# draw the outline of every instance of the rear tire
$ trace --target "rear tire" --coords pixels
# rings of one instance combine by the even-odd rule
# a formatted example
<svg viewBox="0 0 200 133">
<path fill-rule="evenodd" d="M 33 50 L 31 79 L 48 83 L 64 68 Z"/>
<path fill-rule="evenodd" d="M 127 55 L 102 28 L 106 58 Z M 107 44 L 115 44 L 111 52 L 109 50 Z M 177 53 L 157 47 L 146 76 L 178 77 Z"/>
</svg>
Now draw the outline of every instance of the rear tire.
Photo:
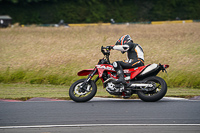
<svg viewBox="0 0 200 133">
<path fill-rule="evenodd" d="M 69 90 L 69 95 L 72 100 L 76 102 L 86 102 L 92 99 L 95 95 L 97 91 L 97 87 L 94 81 L 90 80 L 88 84 L 86 84 L 85 89 L 86 87 L 87 91 L 81 90 L 80 87 L 84 82 L 87 79 L 81 79 L 79 80 L 78 80 L 72 84 Z"/>
<path fill-rule="evenodd" d="M 152 83 L 154 86 L 156 88 L 152 91 L 138 91 L 138 97 L 142 100 L 146 102 L 154 102 L 159 100 L 163 98 L 165 95 L 167 91 L 167 85 L 164 79 L 161 78 L 156 76 L 151 76 L 153 77 L 149 77 L 145 79 L 144 80 L 145 83 Z"/>
</svg>

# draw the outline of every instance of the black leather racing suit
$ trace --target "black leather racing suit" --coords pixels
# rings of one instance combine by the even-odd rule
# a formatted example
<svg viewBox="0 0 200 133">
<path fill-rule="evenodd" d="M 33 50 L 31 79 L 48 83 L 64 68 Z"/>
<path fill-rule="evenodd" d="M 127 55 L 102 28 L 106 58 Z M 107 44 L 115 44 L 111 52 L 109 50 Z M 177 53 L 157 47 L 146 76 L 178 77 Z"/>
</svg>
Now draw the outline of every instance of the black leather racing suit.
<svg viewBox="0 0 200 133">
<path fill-rule="evenodd" d="M 127 57 L 128 59 L 124 61 L 117 61 L 113 63 L 114 68 L 116 68 L 120 69 L 121 66 L 124 69 L 134 68 L 137 67 L 144 66 L 144 53 L 142 47 L 138 44 L 131 42 L 130 42 L 124 45 L 116 45 L 112 48 L 115 50 L 118 50 L 122 52 L 127 52 Z"/>
</svg>

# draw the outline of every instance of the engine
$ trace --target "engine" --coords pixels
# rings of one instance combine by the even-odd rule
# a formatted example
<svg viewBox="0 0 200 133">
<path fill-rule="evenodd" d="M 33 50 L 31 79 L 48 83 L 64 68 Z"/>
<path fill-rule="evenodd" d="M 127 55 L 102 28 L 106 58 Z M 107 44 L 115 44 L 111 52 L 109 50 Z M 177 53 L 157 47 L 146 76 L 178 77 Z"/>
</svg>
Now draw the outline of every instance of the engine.
<svg viewBox="0 0 200 133">
<path fill-rule="evenodd" d="M 114 95 L 121 95 L 122 94 L 122 90 L 124 90 L 124 85 L 122 84 L 113 84 L 112 82 L 108 82 L 106 86 L 106 90 L 109 94 Z"/>
</svg>

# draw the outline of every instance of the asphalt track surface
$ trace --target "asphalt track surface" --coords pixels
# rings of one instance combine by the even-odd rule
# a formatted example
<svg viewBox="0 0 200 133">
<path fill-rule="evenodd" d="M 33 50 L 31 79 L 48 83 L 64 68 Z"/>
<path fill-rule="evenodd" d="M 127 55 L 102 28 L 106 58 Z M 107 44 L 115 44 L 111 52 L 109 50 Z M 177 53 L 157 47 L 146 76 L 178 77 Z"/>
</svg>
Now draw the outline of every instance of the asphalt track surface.
<svg viewBox="0 0 200 133">
<path fill-rule="evenodd" d="M 164 98 L 157 102 L 143 102 L 140 100 L 134 100 L 130 99 L 126 100 L 122 99 L 94 98 L 90 101 L 85 103 L 76 103 L 72 101 L 54 101 L 47 99 L 46 101 L 36 100 L 37 99 L 24 102 L 18 101 L 0 101 L 0 133 L 21 133 L 26 132 L 33 133 L 37 132 L 42 133 L 71 132 L 69 133 L 77 132 L 85 133 L 92 132 L 105 132 L 116 133 L 125 132 L 129 133 L 136 132 L 147 132 L 151 133 L 155 132 L 168 133 L 168 132 L 195 133 L 200 132 L 200 101 L 198 100 L 179 99 L 173 98 Z"/>
</svg>

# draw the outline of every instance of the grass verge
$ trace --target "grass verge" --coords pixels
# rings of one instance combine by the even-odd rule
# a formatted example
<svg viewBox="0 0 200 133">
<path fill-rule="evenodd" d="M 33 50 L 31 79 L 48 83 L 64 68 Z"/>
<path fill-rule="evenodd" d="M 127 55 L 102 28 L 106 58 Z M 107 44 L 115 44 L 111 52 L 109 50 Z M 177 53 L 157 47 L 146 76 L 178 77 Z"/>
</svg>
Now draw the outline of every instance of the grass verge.
<svg viewBox="0 0 200 133">
<path fill-rule="evenodd" d="M 58 99 L 69 100 L 69 93 L 68 93 L 70 86 L 60 85 L 54 85 L 34 84 L 0 84 L 0 99 L 10 99 L 21 100 L 25 101 L 29 99 L 34 97 L 53 98 Z M 200 89 L 184 88 L 168 88 L 168 91 L 166 95 L 168 97 L 176 97 L 189 98 L 200 95 Z M 107 93 L 105 89 L 102 86 L 98 86 L 98 90 L 96 96 L 101 97 L 116 97 Z M 138 98 L 137 95 L 134 95 L 130 98 Z"/>
</svg>

